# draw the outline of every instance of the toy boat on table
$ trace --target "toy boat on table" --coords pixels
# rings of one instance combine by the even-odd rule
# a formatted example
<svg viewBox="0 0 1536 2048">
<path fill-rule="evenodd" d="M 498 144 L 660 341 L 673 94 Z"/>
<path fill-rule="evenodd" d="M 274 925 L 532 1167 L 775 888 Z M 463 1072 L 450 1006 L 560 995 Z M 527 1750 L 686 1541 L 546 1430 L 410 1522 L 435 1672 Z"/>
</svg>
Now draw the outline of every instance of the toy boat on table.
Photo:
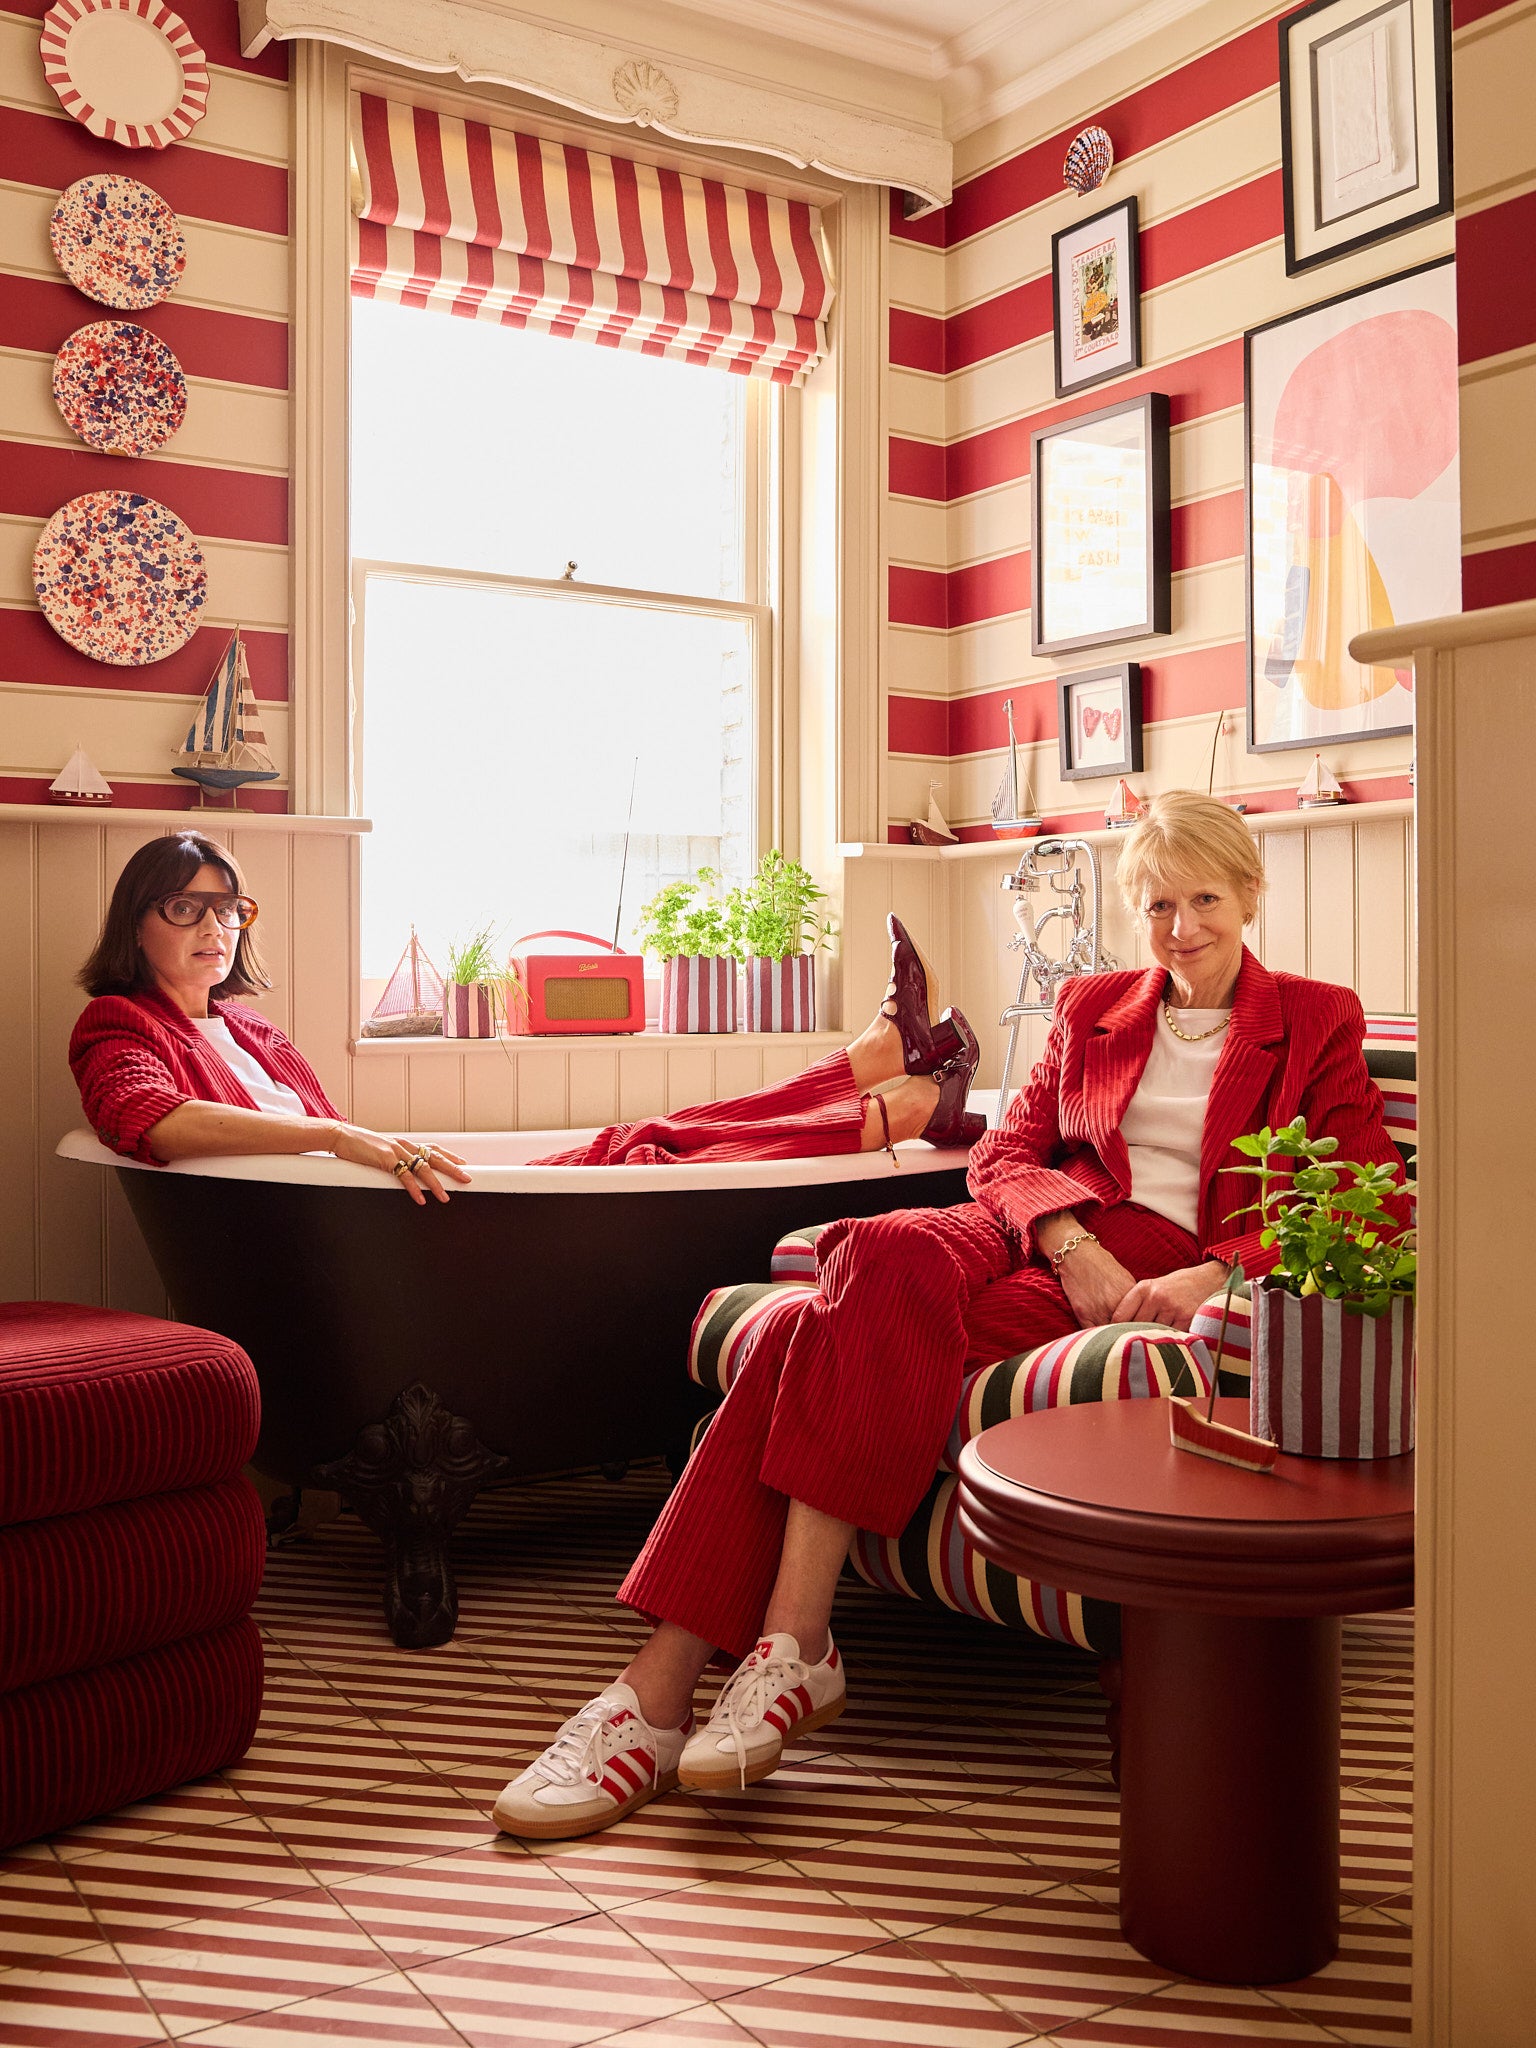
<svg viewBox="0 0 1536 2048">
<path fill-rule="evenodd" d="M 1278 1456 L 1278 1445 L 1217 1421 L 1199 1412 L 1198 1400 L 1169 1396 L 1169 1440 L 1176 1448 L 1255 1472 L 1267 1472 L 1273 1467 Z"/>
<path fill-rule="evenodd" d="M 1007 764 L 991 806 L 992 826 L 995 836 L 1004 840 L 1032 837 L 1040 832 L 1044 820 L 1035 807 L 1032 788 L 1027 777 L 1021 799 L 1012 699 L 1008 699 L 1004 706 L 1007 721 L 1008 749 Z"/>
</svg>

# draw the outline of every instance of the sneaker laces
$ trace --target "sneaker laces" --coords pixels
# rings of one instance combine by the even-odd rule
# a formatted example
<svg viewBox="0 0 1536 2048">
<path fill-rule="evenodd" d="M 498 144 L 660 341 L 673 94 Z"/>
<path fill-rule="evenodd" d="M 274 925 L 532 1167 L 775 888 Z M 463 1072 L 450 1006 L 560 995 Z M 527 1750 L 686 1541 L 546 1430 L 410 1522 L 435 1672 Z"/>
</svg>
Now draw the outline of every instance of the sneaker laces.
<svg viewBox="0 0 1536 2048">
<path fill-rule="evenodd" d="M 745 1736 L 762 1724 L 769 1706 L 787 1681 L 790 1686 L 801 1684 L 809 1668 L 803 1661 L 775 1656 L 759 1661 L 756 1652 L 733 1674 L 720 1695 L 711 1714 L 709 1726 L 729 1733 L 737 1760 L 742 1790 L 746 1789 L 747 1750 Z"/>
<path fill-rule="evenodd" d="M 598 1697 L 589 1702 L 564 1724 L 538 1760 L 537 1769 L 554 1784 L 571 1785 L 583 1778 L 594 1785 L 601 1784 L 602 1772 L 594 1763 L 594 1755 L 609 1717 L 615 1709 L 614 1701 Z"/>
</svg>

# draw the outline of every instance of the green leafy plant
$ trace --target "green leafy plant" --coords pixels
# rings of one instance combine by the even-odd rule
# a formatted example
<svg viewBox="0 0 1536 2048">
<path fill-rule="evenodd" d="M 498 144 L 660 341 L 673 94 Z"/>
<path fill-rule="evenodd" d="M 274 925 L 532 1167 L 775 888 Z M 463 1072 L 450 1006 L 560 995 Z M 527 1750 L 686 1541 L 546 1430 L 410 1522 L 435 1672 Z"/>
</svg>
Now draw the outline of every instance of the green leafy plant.
<svg viewBox="0 0 1536 2048">
<path fill-rule="evenodd" d="M 702 866 L 694 877 L 666 884 L 639 910 L 634 932 L 644 951 L 664 961 L 680 957 L 740 957 L 740 939 L 732 906 L 734 893 L 723 898 L 715 892 L 721 878 L 717 870 Z"/>
<path fill-rule="evenodd" d="M 1308 1137 L 1304 1117 L 1278 1129 L 1265 1128 L 1235 1141 L 1236 1149 L 1258 1163 L 1235 1170 L 1258 1177 L 1258 1200 L 1233 1214 L 1258 1213 L 1262 1221 L 1261 1244 L 1280 1249 L 1280 1266 L 1272 1278 L 1295 1296 L 1321 1295 L 1339 1301 L 1345 1312 L 1378 1318 L 1388 1312 L 1394 1295 L 1413 1295 L 1416 1288 L 1416 1236 L 1412 1228 L 1402 1226 L 1387 1204 L 1388 1198 L 1414 1194 L 1415 1183 L 1401 1181 L 1395 1167 L 1334 1160 L 1338 1140 Z"/>
<path fill-rule="evenodd" d="M 451 942 L 448 949 L 446 980 L 452 985 L 469 986 L 479 983 L 500 983 L 505 972 L 495 953 L 496 933 L 494 927 L 487 924 L 464 938 Z"/>
<path fill-rule="evenodd" d="M 826 899 L 826 892 L 816 885 L 808 870 L 773 848 L 762 857 L 755 876 L 745 885 L 731 891 L 727 903 L 740 939 L 742 956 L 781 960 L 831 945 L 834 935 L 833 921 L 815 907 Z"/>
</svg>

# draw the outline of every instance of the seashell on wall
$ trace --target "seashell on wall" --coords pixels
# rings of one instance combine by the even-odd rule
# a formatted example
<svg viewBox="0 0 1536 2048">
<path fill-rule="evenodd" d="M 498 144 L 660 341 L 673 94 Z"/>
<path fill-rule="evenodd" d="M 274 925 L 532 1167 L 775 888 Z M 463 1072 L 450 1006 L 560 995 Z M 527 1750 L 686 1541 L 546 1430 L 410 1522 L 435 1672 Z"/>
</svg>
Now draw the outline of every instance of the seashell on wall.
<svg viewBox="0 0 1536 2048">
<path fill-rule="evenodd" d="M 613 78 L 614 97 L 620 108 L 642 127 L 671 120 L 677 112 L 679 100 L 677 89 L 664 72 L 646 60 L 632 59 L 618 69 Z"/>
</svg>

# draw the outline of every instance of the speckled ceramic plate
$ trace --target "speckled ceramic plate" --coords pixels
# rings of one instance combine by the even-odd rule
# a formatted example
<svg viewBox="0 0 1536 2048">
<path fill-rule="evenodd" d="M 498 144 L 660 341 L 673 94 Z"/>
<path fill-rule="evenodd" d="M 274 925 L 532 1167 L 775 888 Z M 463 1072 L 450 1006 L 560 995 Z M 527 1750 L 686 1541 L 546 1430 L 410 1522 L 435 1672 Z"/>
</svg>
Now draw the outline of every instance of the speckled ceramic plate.
<svg viewBox="0 0 1536 2048">
<path fill-rule="evenodd" d="M 43 613 L 59 636 L 90 658 L 116 666 L 143 666 L 176 652 L 194 633 L 206 593 L 206 568 L 201 549 L 188 527 L 165 505 L 135 492 L 99 491 L 76 497 L 52 516 L 39 541 L 33 557 L 33 581 Z"/>
<path fill-rule="evenodd" d="M 168 298 L 181 280 L 186 260 L 185 240 L 177 216 L 159 195 L 135 179 L 120 175 L 93 174 L 76 181 L 62 195 L 50 221 L 50 238 L 56 259 L 69 280 L 85 295 L 118 310 L 145 310 Z"/>
<path fill-rule="evenodd" d="M 56 0 L 43 19 L 40 46 L 45 78 L 69 115 L 99 137 L 129 147 L 161 148 L 184 139 L 206 113 L 209 79 L 205 54 L 183 20 L 159 0 Z"/>
<path fill-rule="evenodd" d="M 104 321 L 81 327 L 64 342 L 56 357 L 51 388 L 61 416 L 85 443 L 103 452 L 133 456 L 149 455 L 164 446 L 183 424 L 187 401 L 185 379 L 173 351 L 159 338 L 136 323 Z"/>
</svg>

